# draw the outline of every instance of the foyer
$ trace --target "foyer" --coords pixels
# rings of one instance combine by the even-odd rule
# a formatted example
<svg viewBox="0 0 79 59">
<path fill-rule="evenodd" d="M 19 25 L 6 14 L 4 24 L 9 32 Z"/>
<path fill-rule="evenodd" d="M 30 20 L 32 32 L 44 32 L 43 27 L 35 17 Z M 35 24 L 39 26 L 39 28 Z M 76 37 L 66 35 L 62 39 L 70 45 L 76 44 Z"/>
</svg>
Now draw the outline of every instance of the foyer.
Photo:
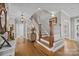
<svg viewBox="0 0 79 59">
<path fill-rule="evenodd" d="M 79 54 L 79 7 L 78 9 L 79 4 L 77 3 L 60 3 L 62 4 L 58 3 L 0 3 L 0 56 L 78 56 Z"/>
</svg>

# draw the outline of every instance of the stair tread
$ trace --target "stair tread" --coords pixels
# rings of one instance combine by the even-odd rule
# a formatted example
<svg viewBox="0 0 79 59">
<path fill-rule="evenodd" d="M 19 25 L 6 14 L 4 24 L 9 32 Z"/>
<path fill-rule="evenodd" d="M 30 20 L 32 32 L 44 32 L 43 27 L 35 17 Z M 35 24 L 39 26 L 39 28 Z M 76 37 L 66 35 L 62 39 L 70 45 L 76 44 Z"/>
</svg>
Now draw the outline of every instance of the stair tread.
<svg viewBox="0 0 79 59">
<path fill-rule="evenodd" d="M 48 36 L 43 37 L 41 38 L 49 42 L 49 38 L 51 37 Z"/>
<path fill-rule="evenodd" d="M 49 47 L 49 44 L 46 43 L 40 40 L 39 42 L 43 44 L 48 47 Z"/>
<path fill-rule="evenodd" d="M 35 41 L 34 45 L 39 51 L 46 55 L 52 55 L 55 54 L 51 51 L 50 51 L 38 43 L 36 42 Z"/>
</svg>

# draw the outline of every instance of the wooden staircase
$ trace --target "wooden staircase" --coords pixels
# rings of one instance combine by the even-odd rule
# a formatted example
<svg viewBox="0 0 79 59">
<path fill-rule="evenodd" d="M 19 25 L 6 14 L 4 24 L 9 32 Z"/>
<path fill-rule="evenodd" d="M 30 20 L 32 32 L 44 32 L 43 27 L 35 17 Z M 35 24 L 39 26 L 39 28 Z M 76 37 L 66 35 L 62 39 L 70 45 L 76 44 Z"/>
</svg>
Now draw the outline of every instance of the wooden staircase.
<svg viewBox="0 0 79 59">
<path fill-rule="evenodd" d="M 35 48 L 38 49 L 38 50 L 46 55 L 50 56 L 56 54 L 54 53 L 63 47 L 63 40 L 62 40 L 58 38 L 58 40 L 55 40 L 52 47 L 49 47 L 49 41 L 50 37 L 48 36 L 44 37 L 43 37 L 39 40 L 41 41 L 36 41 L 34 44 Z"/>
<path fill-rule="evenodd" d="M 36 42 L 35 41 L 34 45 L 36 49 L 39 49 L 37 50 L 47 56 L 53 56 L 54 54 L 54 52 L 50 51 L 41 45 Z"/>
<path fill-rule="evenodd" d="M 42 37 L 40 40 L 40 43 L 44 44 L 45 46 L 49 47 L 49 38 L 51 37 L 48 36 L 44 36 L 46 37 Z"/>
<path fill-rule="evenodd" d="M 47 41 L 49 41 L 49 36 L 44 36 L 46 37 L 43 37 L 41 38 Z"/>
<path fill-rule="evenodd" d="M 59 39 L 58 36 L 55 40 L 54 33 L 54 29 L 55 31 L 54 26 L 56 25 L 57 21 L 57 17 L 55 16 L 56 17 L 52 17 L 45 23 L 40 22 L 36 23 L 38 24 L 38 31 L 37 29 L 38 33 L 38 37 L 35 43 L 34 44 L 35 47 L 40 51 L 47 55 L 54 55 L 54 52 L 61 48 L 63 44 L 62 45 L 62 41 L 60 37 Z M 42 21 L 44 20 L 40 18 L 41 22 Z M 33 16 L 34 16 L 34 15 L 33 14 Z M 38 17 L 39 17 L 39 16 L 38 15 Z M 37 27 L 36 26 L 36 28 L 37 28 Z"/>
</svg>

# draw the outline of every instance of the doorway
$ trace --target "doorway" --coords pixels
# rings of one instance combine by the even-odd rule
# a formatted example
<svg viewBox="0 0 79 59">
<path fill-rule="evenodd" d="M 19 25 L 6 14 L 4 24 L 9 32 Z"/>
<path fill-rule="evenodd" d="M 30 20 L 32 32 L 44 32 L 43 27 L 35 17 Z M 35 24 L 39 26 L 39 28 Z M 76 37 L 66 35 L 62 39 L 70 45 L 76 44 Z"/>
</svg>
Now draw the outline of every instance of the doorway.
<svg viewBox="0 0 79 59">
<path fill-rule="evenodd" d="M 16 22 L 15 25 L 16 25 L 16 29 L 15 34 L 16 32 L 15 36 L 16 38 L 20 38 L 18 37 L 23 38 L 27 38 L 27 24 L 25 23 L 20 22 Z"/>
</svg>

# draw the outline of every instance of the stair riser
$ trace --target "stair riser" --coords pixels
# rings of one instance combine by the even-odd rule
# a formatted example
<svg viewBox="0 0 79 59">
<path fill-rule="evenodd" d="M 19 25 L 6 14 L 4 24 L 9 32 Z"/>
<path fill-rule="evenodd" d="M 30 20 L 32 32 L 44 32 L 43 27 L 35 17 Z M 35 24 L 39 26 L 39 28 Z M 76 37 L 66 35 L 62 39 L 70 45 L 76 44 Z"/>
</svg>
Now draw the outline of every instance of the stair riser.
<svg viewBox="0 0 79 59">
<path fill-rule="evenodd" d="M 49 42 L 43 39 L 40 40 L 47 44 L 49 44 Z"/>
<path fill-rule="evenodd" d="M 54 52 L 51 51 L 47 49 L 38 43 L 36 44 L 38 45 L 34 44 L 34 45 L 38 50 L 44 54 L 49 56 L 54 55 Z"/>
</svg>

